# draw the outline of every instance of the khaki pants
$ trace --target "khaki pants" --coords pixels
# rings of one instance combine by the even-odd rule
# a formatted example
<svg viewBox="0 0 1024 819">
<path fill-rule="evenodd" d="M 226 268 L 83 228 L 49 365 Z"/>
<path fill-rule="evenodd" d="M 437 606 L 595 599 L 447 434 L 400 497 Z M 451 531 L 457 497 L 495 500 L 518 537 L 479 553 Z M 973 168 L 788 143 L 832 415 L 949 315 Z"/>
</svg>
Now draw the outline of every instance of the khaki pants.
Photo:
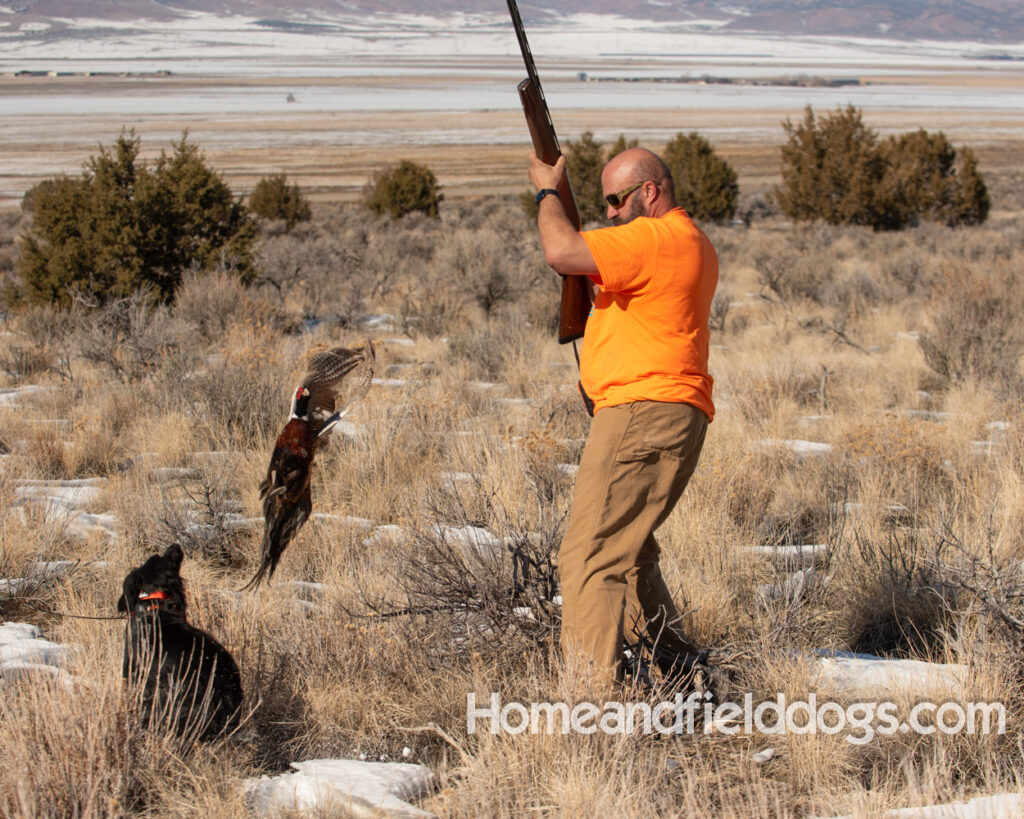
<svg viewBox="0 0 1024 819">
<path fill-rule="evenodd" d="M 659 570 L 659 547 L 653 533 L 675 506 L 698 462 L 709 420 L 702 410 L 685 403 L 639 402 L 600 409 L 595 415 L 578 470 L 569 522 L 558 556 L 563 600 L 562 647 L 569 668 L 582 670 L 580 662 L 588 666 L 594 685 L 609 691 L 619 674 L 624 636 L 633 643 L 645 632 L 662 647 L 684 654 L 696 654 L 697 648 L 679 631 L 677 611 Z"/>
</svg>

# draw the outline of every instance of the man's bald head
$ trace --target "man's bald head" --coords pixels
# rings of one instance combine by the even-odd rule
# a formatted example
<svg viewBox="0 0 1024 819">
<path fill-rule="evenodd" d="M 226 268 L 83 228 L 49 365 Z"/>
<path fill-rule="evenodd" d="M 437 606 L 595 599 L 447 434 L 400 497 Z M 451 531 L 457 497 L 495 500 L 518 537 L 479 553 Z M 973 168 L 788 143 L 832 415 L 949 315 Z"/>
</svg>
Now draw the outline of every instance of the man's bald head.
<svg viewBox="0 0 1024 819">
<path fill-rule="evenodd" d="M 611 213 L 619 209 L 609 208 L 609 218 L 617 222 L 629 221 L 639 215 L 659 217 L 676 206 L 673 180 L 669 168 L 662 159 L 650 150 L 637 147 L 624 150 L 609 161 L 602 172 L 602 185 L 604 195 L 621 191 L 637 183 L 653 182 L 653 187 L 645 185 L 636 192 L 638 196 L 627 202 L 629 209 L 621 208 L 629 215 L 625 217 L 618 213 Z"/>
</svg>

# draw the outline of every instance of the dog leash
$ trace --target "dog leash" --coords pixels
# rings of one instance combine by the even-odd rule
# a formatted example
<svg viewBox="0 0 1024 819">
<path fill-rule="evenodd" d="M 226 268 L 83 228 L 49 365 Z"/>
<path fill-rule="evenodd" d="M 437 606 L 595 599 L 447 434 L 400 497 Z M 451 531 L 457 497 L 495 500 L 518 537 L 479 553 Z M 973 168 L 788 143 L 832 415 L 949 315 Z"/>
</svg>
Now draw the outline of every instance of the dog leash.
<svg viewBox="0 0 1024 819">
<path fill-rule="evenodd" d="M 125 619 L 126 615 L 106 616 L 94 616 L 80 615 L 43 608 L 34 605 L 24 598 L 19 598 L 17 601 L 38 612 L 60 617 L 76 619 L 97 620 L 116 620 Z"/>
<path fill-rule="evenodd" d="M 391 611 L 367 613 L 347 613 L 352 617 L 358 619 L 367 619 L 371 620 L 388 619 L 401 616 L 407 616 L 432 613 L 455 610 L 452 606 L 433 606 L 431 607 L 408 607 Z M 463 605 L 463 609 L 468 608 Z"/>
</svg>

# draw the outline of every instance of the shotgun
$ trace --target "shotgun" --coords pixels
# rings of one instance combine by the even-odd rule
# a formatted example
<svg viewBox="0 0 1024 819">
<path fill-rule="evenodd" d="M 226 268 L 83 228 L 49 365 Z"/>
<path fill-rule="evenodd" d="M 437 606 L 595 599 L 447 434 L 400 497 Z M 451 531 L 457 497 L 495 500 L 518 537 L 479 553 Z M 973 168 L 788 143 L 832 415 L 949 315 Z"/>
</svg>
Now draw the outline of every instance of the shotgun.
<svg viewBox="0 0 1024 819">
<path fill-rule="evenodd" d="M 516 0 L 507 0 L 508 5 L 528 75 L 517 87 L 536 155 L 547 164 L 553 165 L 561 154 L 558 141 L 528 43 Z M 582 337 L 591 305 L 587 277 L 571 275 L 562 277 L 562 282 L 558 332 L 558 342 L 564 344 Z M 558 186 L 560 200 L 571 223 L 579 230 L 581 222 L 572 188 L 566 176 Z"/>
</svg>

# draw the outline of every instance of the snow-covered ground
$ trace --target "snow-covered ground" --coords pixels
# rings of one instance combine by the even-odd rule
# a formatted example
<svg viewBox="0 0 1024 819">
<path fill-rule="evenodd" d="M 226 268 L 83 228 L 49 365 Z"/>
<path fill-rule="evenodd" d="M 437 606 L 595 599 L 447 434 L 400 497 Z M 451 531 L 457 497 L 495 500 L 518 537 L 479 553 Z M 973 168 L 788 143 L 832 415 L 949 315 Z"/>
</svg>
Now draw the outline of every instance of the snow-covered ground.
<svg viewBox="0 0 1024 819">
<path fill-rule="evenodd" d="M 886 811 L 883 816 L 887 819 L 1016 819 L 1024 814 L 1024 795 L 1011 793 L 986 796 L 979 796 L 965 801 L 926 806 L 910 807 Z M 852 817 L 836 817 L 836 819 L 852 819 Z"/>
<path fill-rule="evenodd" d="M 294 86 L 211 87 L 155 90 L 141 81 L 136 92 L 122 85 L 108 95 L 49 92 L 37 95 L 0 91 L 0 117 L 39 113 L 94 113 L 108 110 L 176 114 L 369 110 L 471 110 L 518 107 L 518 99 L 508 86 L 524 73 L 510 21 L 500 16 L 326 18 L 300 30 L 269 27 L 249 18 L 184 13 L 175 23 L 134 22 L 126 23 L 81 19 L 48 27 L 0 25 L 0 74 L 23 71 L 203 74 L 233 78 L 248 77 L 297 78 Z M 551 105 L 563 108 L 798 109 L 807 103 L 823 109 L 849 103 L 865 108 L 941 108 L 956 106 L 1016 112 L 1024 108 L 1024 92 L 1018 87 L 964 89 L 953 81 L 926 86 L 870 85 L 821 88 L 653 82 L 579 82 L 578 73 L 585 72 L 589 80 L 717 77 L 754 78 L 807 75 L 833 78 L 890 76 L 911 72 L 983 72 L 1014 77 L 1024 76 L 1024 45 L 995 48 L 981 43 L 760 36 L 715 33 L 706 23 L 667 25 L 599 15 L 575 15 L 558 26 L 536 26 L 527 31 Z M 308 78 L 353 78 L 353 84 L 339 93 L 337 84 L 317 85 Z M 369 86 L 355 81 L 371 76 L 397 80 Z M 991 60 L 997 52 L 1017 59 Z"/>
<path fill-rule="evenodd" d="M 74 679 L 64 668 L 73 652 L 73 647 L 53 643 L 43 637 L 41 630 L 35 626 L 23 623 L 0 623 L 0 685 L 23 680 L 37 680 L 52 677 L 63 684 L 70 686 Z"/>
<path fill-rule="evenodd" d="M 38 95 L 0 93 L 0 117 L 45 114 L 73 115 L 128 112 L 140 115 L 286 114 L 294 116 L 312 112 L 516 109 L 520 105 L 514 87 L 519 72 L 507 80 L 466 80 L 434 81 L 430 68 L 424 68 L 417 83 L 413 68 L 407 83 L 382 86 L 315 85 L 300 78 L 285 88 L 276 83 L 241 86 L 231 84 L 190 87 L 161 87 L 157 81 L 142 81 L 84 94 L 80 87 Z M 952 108 L 1018 113 L 1024 108 L 1024 86 L 966 90 L 954 84 L 927 86 L 899 84 L 821 87 L 645 82 L 585 82 L 555 79 L 544 80 L 545 94 L 553 110 L 627 108 L 678 110 L 798 110 L 808 104 L 821 111 L 851 104 L 866 110 L 948 109 Z M 206 68 L 215 72 L 224 64 L 211 62 Z M 677 77 L 691 72 L 676 72 Z"/>
<path fill-rule="evenodd" d="M 404 15 L 383 15 L 373 18 L 350 16 L 326 17 L 307 26 L 276 27 L 254 18 L 183 12 L 175 22 L 132 21 L 126 22 L 79 18 L 44 26 L 0 26 L 4 58 L 0 65 L 22 59 L 145 59 L 188 58 L 201 61 L 232 58 L 298 57 L 302 61 L 346 56 L 413 57 L 519 56 L 510 20 L 505 16 L 453 14 L 444 18 Z M 529 25 L 527 33 L 536 58 L 550 56 L 589 58 L 636 57 L 655 64 L 663 59 L 699 57 L 710 62 L 783 61 L 815 69 L 824 64 L 865 63 L 947 65 L 950 61 L 971 60 L 997 55 L 1024 56 L 1024 44 L 992 46 L 984 43 L 925 41 L 903 42 L 884 39 L 750 35 L 717 32 L 705 21 L 681 21 L 676 24 L 628 19 L 611 15 L 578 14 L 541 26 Z"/>
<path fill-rule="evenodd" d="M 431 813 L 416 808 L 409 803 L 427 794 L 433 786 L 434 776 L 431 770 L 421 765 L 392 762 L 372 762 L 338 759 L 319 759 L 290 763 L 296 772 L 275 777 L 250 780 L 246 783 L 254 812 L 259 816 L 274 815 L 281 810 L 316 811 L 333 808 L 341 811 L 343 815 L 406 818 L 435 816 Z"/>
</svg>

